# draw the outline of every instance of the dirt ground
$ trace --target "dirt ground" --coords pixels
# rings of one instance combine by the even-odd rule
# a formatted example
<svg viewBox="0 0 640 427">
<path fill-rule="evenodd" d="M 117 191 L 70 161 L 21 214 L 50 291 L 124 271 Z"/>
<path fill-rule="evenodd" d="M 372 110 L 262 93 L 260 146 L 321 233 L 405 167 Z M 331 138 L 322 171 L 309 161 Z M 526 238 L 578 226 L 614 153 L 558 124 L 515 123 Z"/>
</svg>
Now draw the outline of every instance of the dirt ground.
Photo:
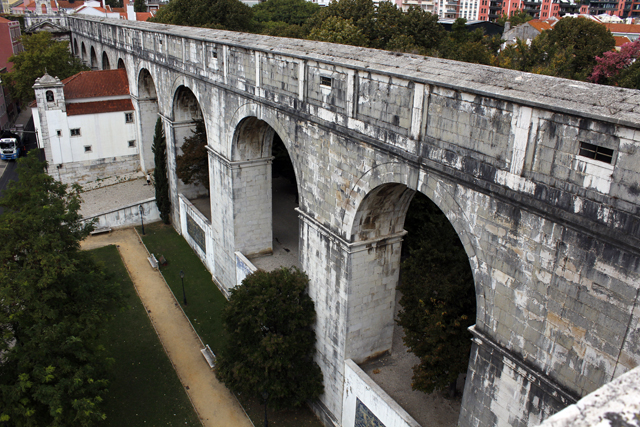
<svg viewBox="0 0 640 427">
<path fill-rule="evenodd" d="M 200 351 L 204 346 L 159 272 L 151 267 L 147 259 L 148 253 L 134 229 L 117 230 L 111 233 L 88 237 L 82 244 L 82 249 L 87 250 L 112 244 L 116 244 L 135 287 L 164 348 L 204 427 L 252 427 L 253 425 L 235 398 L 217 379 Z"/>
</svg>

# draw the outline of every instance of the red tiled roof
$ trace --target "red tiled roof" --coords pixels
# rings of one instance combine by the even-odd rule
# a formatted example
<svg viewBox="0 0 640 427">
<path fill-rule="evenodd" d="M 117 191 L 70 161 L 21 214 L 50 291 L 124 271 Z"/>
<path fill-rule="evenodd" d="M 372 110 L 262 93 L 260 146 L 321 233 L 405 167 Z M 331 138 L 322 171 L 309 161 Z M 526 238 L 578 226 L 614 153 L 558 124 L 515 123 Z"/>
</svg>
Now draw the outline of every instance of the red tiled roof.
<svg viewBox="0 0 640 427">
<path fill-rule="evenodd" d="M 71 116 L 91 114 L 102 113 L 126 111 L 134 111 L 133 105 L 130 99 L 124 99 L 122 100 L 115 100 L 91 102 L 71 103 L 66 105 L 67 116 Z"/>
<path fill-rule="evenodd" d="M 62 81 L 64 87 L 65 99 L 71 99 L 129 95 L 129 87 L 125 69 L 116 69 L 114 70 L 90 71 L 81 72 Z"/>
<path fill-rule="evenodd" d="M 13 22 L 5 18 L 1 17 L 0 18 L 0 23 L 6 23 Z"/>
<path fill-rule="evenodd" d="M 640 25 L 629 24 L 611 23 L 607 23 L 603 24 L 612 32 L 621 33 L 640 33 Z"/>
<path fill-rule="evenodd" d="M 76 1 L 72 3 L 66 0 L 58 0 L 58 5 L 60 8 L 67 9 L 74 9 L 84 5 L 84 1 L 82 0 L 76 0 Z"/>
<path fill-rule="evenodd" d="M 136 20 L 139 21 L 146 21 L 153 16 L 151 13 L 147 12 L 136 12 Z"/>
<path fill-rule="evenodd" d="M 615 41 L 615 45 L 616 47 L 620 47 L 624 45 L 625 44 L 630 42 L 630 39 L 626 36 L 614 36 Z"/>
<path fill-rule="evenodd" d="M 528 22 L 532 27 L 541 32 L 542 31 L 551 29 L 552 27 L 548 22 L 535 19 L 529 21 Z"/>
</svg>

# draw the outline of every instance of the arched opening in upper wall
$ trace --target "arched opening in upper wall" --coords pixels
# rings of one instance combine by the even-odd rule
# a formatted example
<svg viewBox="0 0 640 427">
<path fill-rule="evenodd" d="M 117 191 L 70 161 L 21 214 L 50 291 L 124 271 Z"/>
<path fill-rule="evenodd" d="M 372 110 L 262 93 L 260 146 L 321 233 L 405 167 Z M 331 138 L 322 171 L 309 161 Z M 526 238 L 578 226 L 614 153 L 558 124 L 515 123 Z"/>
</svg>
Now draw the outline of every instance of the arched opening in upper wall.
<svg viewBox="0 0 640 427">
<path fill-rule="evenodd" d="M 158 114 L 159 110 L 157 93 L 154 81 L 150 73 L 147 69 L 141 69 L 138 78 L 138 105 L 140 117 L 140 143 L 139 141 L 141 163 L 143 170 L 149 171 L 155 168 L 154 154 L 152 148 L 156 122 L 159 118 Z"/>
<path fill-rule="evenodd" d="M 463 393 L 471 346 L 471 335 L 467 330 L 476 320 L 476 291 L 468 253 L 457 232 L 443 211 L 425 195 L 399 183 L 385 183 L 370 190 L 358 206 L 351 230 L 351 239 L 355 247 L 363 246 L 368 250 L 353 252 L 351 271 L 358 272 L 352 279 L 349 294 L 358 296 L 349 300 L 346 356 L 361 364 L 364 371 L 423 426 L 435 419 L 442 424 L 456 425 L 460 412 L 460 399 L 454 399 Z M 423 394 L 412 392 L 412 385 L 430 393 L 428 398 Z M 434 384 L 440 392 L 433 392 Z M 452 400 L 446 400 L 447 393 Z"/>
<path fill-rule="evenodd" d="M 76 56 L 78 56 L 80 52 L 79 53 L 78 47 L 77 38 L 74 38 L 73 47 L 73 54 Z"/>
<path fill-rule="evenodd" d="M 110 62 L 108 56 L 106 52 L 103 52 L 102 59 L 102 70 L 109 70 L 110 68 Z"/>
<path fill-rule="evenodd" d="M 211 220 L 209 192 L 209 177 L 206 127 L 200 105 L 194 93 L 187 86 L 179 86 L 175 93 L 173 105 L 173 131 L 175 147 L 177 194 L 182 194 L 194 204 L 205 216 Z"/>
<path fill-rule="evenodd" d="M 93 46 L 91 46 L 90 53 L 90 66 L 91 70 L 97 70 L 98 68 L 98 62 L 96 52 Z"/>
<path fill-rule="evenodd" d="M 87 55 L 86 47 L 84 43 L 85 42 L 81 42 L 81 60 L 83 63 L 83 64 L 87 65 L 88 58 Z"/>
<path fill-rule="evenodd" d="M 123 59 L 121 58 L 118 59 L 117 68 L 120 69 L 125 69 L 126 71 L 126 67 Z"/>
<path fill-rule="evenodd" d="M 299 205 L 296 173 L 288 151 L 282 138 L 268 123 L 255 117 L 248 117 L 241 121 L 236 128 L 233 139 L 232 166 L 235 249 L 251 259 L 257 267 L 268 271 L 283 266 L 300 266 L 298 257 L 299 235 L 298 216 L 296 209 Z"/>
</svg>

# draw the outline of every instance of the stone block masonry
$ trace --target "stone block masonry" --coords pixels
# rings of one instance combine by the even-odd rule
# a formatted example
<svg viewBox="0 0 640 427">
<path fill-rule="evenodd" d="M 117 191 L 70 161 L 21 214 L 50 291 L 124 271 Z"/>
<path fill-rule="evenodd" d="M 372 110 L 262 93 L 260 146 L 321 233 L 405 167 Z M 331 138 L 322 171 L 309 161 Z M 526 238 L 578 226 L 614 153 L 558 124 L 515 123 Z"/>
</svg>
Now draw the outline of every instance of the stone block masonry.
<svg viewBox="0 0 640 427">
<path fill-rule="evenodd" d="M 395 287 L 398 277 L 405 214 L 416 191 L 425 194 L 443 211 L 461 239 L 473 273 L 477 304 L 475 336 L 459 424 L 463 426 L 535 425 L 558 410 L 640 364 L 639 308 L 640 272 L 640 92 L 444 60 L 314 42 L 202 29 L 76 17 L 69 19 L 74 46 L 106 54 L 111 64 L 125 64 L 134 98 L 151 99 L 154 92 L 167 137 L 174 225 L 183 231 L 179 194 L 190 198 L 194 189 L 182 185 L 175 176 L 175 157 L 194 117 L 203 117 L 207 130 L 212 222 L 203 260 L 225 293 L 236 286 L 236 252 L 247 255 L 268 253 L 272 245 L 271 174 L 272 143 L 275 133 L 282 139 L 293 165 L 299 197 L 300 262 L 310 279 L 310 294 L 316 305 L 317 360 L 324 374 L 325 394 L 313 406 L 327 426 L 342 424 L 346 359 L 363 360 L 390 349 Z"/>
</svg>

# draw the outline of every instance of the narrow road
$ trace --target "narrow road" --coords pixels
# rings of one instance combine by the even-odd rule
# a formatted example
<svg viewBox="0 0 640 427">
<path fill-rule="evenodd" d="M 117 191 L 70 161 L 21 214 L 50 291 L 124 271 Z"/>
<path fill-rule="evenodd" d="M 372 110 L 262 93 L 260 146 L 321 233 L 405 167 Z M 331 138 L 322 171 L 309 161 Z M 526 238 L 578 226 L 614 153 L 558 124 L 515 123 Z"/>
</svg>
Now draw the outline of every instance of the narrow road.
<svg viewBox="0 0 640 427">
<path fill-rule="evenodd" d="M 89 237 L 81 243 L 82 249 L 87 250 L 112 244 L 118 245 L 118 249 L 143 304 L 164 348 L 204 427 L 254 427 L 235 398 L 224 385 L 219 382 L 202 355 L 200 351 L 204 346 L 181 309 L 177 301 L 169 289 L 160 273 L 151 267 L 147 259 L 148 253 L 134 229 L 117 230 L 112 233 Z"/>
</svg>

